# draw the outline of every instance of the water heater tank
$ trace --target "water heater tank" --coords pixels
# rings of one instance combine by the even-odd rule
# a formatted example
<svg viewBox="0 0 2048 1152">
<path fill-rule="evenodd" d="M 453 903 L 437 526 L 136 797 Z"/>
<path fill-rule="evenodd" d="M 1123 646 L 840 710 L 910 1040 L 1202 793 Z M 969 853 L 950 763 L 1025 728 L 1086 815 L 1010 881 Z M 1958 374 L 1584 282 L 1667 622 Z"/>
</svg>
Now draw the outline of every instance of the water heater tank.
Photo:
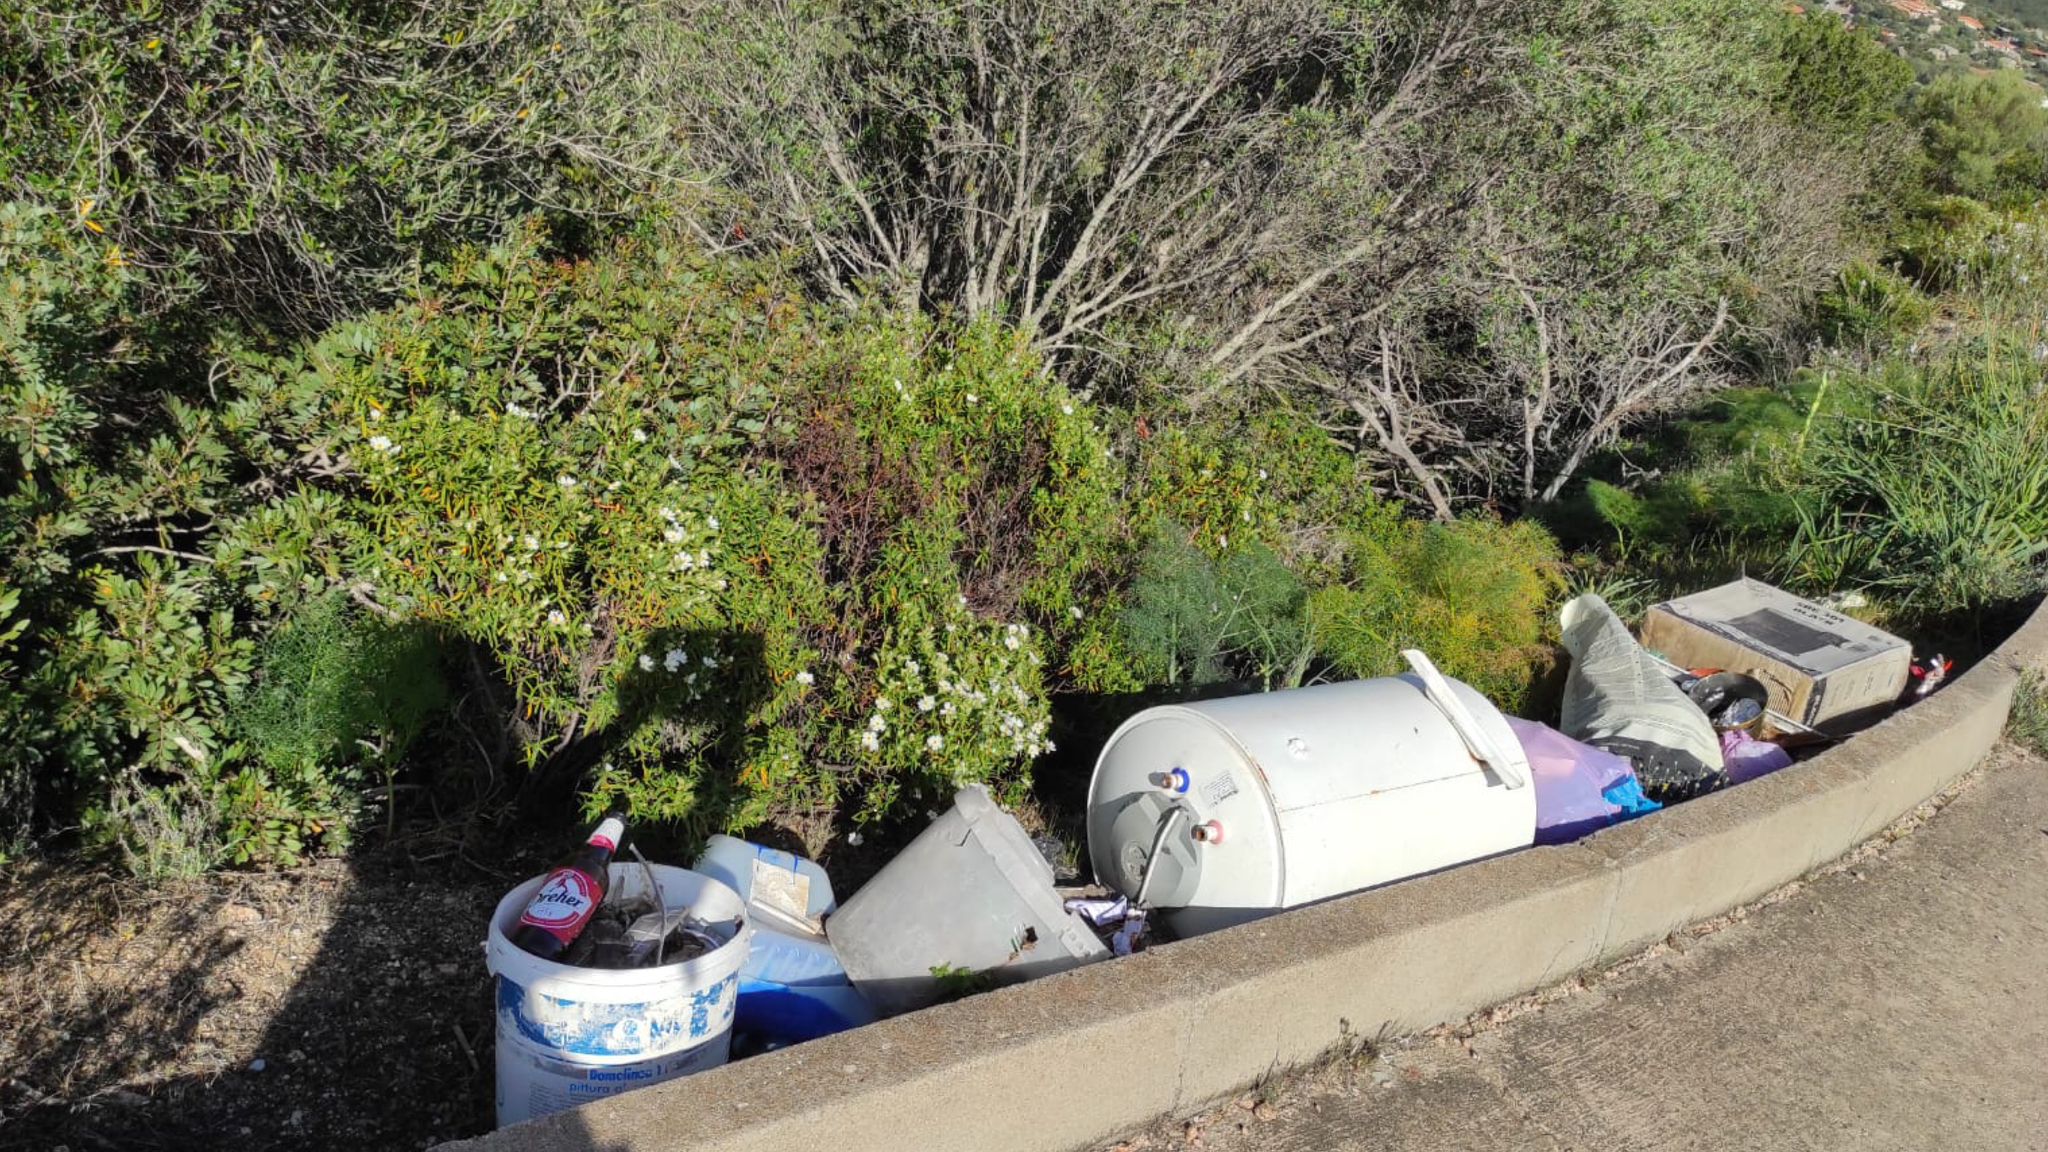
<svg viewBox="0 0 2048 1152">
<path fill-rule="evenodd" d="M 1420 653 L 1408 653 L 1412 674 L 1148 709 L 1125 722 L 1104 746 L 1091 783 L 1087 820 L 1091 861 L 1099 881 L 1160 912 L 1181 936 L 1200 934 L 1275 911 L 1530 845 L 1536 825 L 1535 789 L 1519 742 L 1499 711 L 1468 685 L 1442 676 Z"/>
</svg>

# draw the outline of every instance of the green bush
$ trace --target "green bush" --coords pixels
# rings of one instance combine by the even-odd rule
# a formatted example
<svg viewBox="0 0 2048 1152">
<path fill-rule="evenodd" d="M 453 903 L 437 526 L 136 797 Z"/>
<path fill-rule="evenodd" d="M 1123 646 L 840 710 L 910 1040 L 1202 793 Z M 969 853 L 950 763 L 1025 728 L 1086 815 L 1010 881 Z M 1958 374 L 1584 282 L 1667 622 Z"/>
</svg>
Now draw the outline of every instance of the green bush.
<svg viewBox="0 0 2048 1152">
<path fill-rule="evenodd" d="M 1375 461 L 1336 441 L 1312 416 L 1289 404 L 1195 411 L 1169 409 L 1131 445 L 1135 458 L 1129 503 L 1136 537 L 1149 540 L 1160 532 L 1182 536 L 1205 553 L 1221 556 L 1236 543 L 1258 542 L 1276 551 L 1312 583 L 1328 575 L 1341 552 L 1341 535 L 1347 529 L 1382 531 L 1402 517 L 1399 503 L 1382 498 L 1376 488 Z"/>
<path fill-rule="evenodd" d="M 1194 546 L 1179 525 L 1166 524 L 1145 547 L 1120 621 L 1123 643 L 1140 681 L 1149 685 L 1194 685 L 1241 678 L 1257 680 L 1265 689 L 1298 686 L 1308 669 L 1314 652 L 1305 614 L 1307 594 L 1301 581 L 1272 549 L 1250 540 L 1215 557 Z"/>
<path fill-rule="evenodd" d="M 367 618 L 337 594 L 314 601 L 264 641 L 255 681 L 234 701 L 233 720 L 251 761 L 229 783 L 229 858 L 235 863 L 294 863 L 313 846 L 329 852 L 346 848 L 360 802 L 359 792 L 377 771 L 389 806 L 392 774 L 415 737 L 447 705 L 447 691 L 439 671 L 440 655 L 430 635 Z"/>
<path fill-rule="evenodd" d="M 535 767 L 596 747 L 604 758 L 588 798 L 593 809 L 624 798 L 645 818 L 715 826 L 756 822 L 778 808 L 858 799 L 862 816 L 882 816 L 920 788 L 1012 777 L 1047 744 L 1043 676 L 1047 646 L 1075 630 L 1091 564 L 1112 525 L 1114 485 L 1088 413 L 1045 377 L 1015 338 L 991 324 L 957 331 L 921 321 L 837 320 L 804 304 L 772 271 L 633 241 L 603 261 L 548 261 L 532 236 L 524 244 L 455 262 L 421 301 L 332 331 L 302 356 L 271 363 L 266 378 L 295 393 L 301 454 L 337 460 L 344 544 L 358 589 L 386 610 L 482 648 L 511 685 L 527 764 Z"/>
<path fill-rule="evenodd" d="M 94 589 L 92 606 L 73 617 L 62 633 L 45 637 L 50 657 L 39 673 L 73 786 L 84 794 L 84 823 L 92 838 L 118 846 L 139 874 L 184 874 L 210 867 L 221 859 L 219 786 L 238 754 L 226 725 L 229 701 L 253 671 L 253 642 L 237 626 L 220 588 L 205 569 L 143 553 L 132 576 L 105 566 L 84 572 Z"/>
<path fill-rule="evenodd" d="M 1822 294 L 1816 304 L 1821 335 L 1832 344 L 1843 348 L 1880 347 L 1914 336 L 1932 317 L 1932 304 L 1906 277 L 1891 269 L 1860 262 L 1841 271 L 1836 288 Z"/>
<path fill-rule="evenodd" d="M 0 4 L 0 71 L 33 97 L 0 102 L 0 194 L 63 211 L 107 254 L 144 272 L 158 304 L 193 299 L 247 316 L 310 327 L 399 290 L 422 265 L 465 241 L 489 240 L 531 207 L 603 210 L 618 205 L 623 183 L 674 182 L 666 150 L 634 134 L 645 119 L 631 105 L 638 6 L 630 3 L 587 12 L 548 0 L 471 0 L 353 5 L 275 5 L 236 0 L 130 4 L 99 0 L 62 9 L 11 0 Z"/>
<path fill-rule="evenodd" d="M 1460 678 L 1510 711 L 1520 706 L 1547 654 L 1546 634 L 1563 575 L 1555 541 L 1535 523 L 1472 518 L 1449 524 L 1398 523 L 1383 533 L 1351 535 L 1347 579 L 1312 593 L 1308 611 L 1318 647 L 1345 676 L 1385 676 L 1405 669 L 1400 650 L 1420 648 L 1447 674 Z"/>
<path fill-rule="evenodd" d="M 182 5 L 91 3 L 72 10 L 0 1 L 0 59 L 15 96 L 0 105 L 0 583 L 13 597 L 13 684 L 0 730 L 19 739 L 9 810 L 43 828 L 77 826 L 146 873 L 187 872 L 231 856 L 276 857 L 233 830 L 343 784 L 313 778 L 296 785 L 243 758 L 230 709 L 269 627 L 335 586 L 345 570 L 334 501 L 293 481 L 330 467 L 271 431 L 295 418 L 293 393 L 237 369 L 258 350 L 401 290 L 436 256 L 499 234 L 536 208 L 569 218 L 574 236 L 654 187 L 675 193 L 678 150 L 634 133 L 646 121 L 631 104 L 640 64 L 631 38 L 644 6 L 589 10 L 542 0 L 329 8 L 205 0 Z"/>
<path fill-rule="evenodd" d="M 0 585 L 0 739 L 12 752 L 0 769 L 0 863 L 24 849 L 36 829 L 38 780 L 46 761 L 48 735 L 28 693 L 22 688 L 16 656 L 18 644 L 29 622 L 18 614 L 21 594 L 15 589 Z"/>
<path fill-rule="evenodd" d="M 1919 125 L 1932 179 L 1938 191 L 1999 203 L 2031 199 L 2048 186 L 2048 111 L 2041 108 L 2039 88 L 2018 73 L 1999 70 L 1982 75 L 1959 71 L 1939 76 L 1914 96 L 1913 117 Z"/>
</svg>

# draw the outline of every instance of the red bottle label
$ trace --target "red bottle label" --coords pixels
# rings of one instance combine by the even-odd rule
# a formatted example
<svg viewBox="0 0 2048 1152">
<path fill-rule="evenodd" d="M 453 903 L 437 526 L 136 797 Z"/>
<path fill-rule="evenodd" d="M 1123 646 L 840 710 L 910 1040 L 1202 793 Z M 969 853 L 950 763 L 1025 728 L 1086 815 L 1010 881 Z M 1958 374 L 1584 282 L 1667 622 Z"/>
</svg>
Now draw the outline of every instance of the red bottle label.
<svg viewBox="0 0 2048 1152">
<path fill-rule="evenodd" d="M 522 913 L 521 923 L 542 929 L 565 941 L 574 938 L 595 909 L 597 902 L 595 886 L 590 877 L 575 869 L 563 868 L 550 874 Z"/>
</svg>

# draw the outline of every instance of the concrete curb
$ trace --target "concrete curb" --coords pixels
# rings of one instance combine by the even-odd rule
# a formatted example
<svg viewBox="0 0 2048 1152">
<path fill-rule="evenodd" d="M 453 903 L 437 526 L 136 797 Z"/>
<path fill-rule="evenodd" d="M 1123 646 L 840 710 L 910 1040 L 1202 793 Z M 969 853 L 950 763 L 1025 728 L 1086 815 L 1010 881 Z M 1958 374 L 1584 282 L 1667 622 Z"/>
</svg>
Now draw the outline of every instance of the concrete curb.
<svg viewBox="0 0 2048 1152">
<path fill-rule="evenodd" d="M 596 1149 L 619 1152 L 953 1149 L 1030 1152 L 1081 1146 L 1234 1092 L 1268 1074 L 1312 1060 L 1345 1038 L 1428 1028 L 1630 953 L 1682 927 L 1763 895 L 1863 841 L 1971 768 L 2000 737 L 2021 669 L 2048 668 L 2048 604 L 1992 655 L 1933 697 L 1806 763 L 1563 846 L 1537 848 L 1274 916 L 1262 921 L 924 1011 L 444 1147 L 489 1152 Z"/>
</svg>

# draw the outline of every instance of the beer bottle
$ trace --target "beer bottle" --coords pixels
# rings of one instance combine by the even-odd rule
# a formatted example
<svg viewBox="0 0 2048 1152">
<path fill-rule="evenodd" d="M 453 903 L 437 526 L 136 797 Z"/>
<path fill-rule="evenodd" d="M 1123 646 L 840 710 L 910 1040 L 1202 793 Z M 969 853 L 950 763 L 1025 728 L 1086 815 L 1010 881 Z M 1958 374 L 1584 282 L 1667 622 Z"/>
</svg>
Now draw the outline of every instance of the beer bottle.
<svg viewBox="0 0 2048 1152">
<path fill-rule="evenodd" d="M 614 810 L 599 824 L 580 851 L 550 872 L 521 915 L 520 922 L 511 939 L 513 944 L 545 960 L 558 961 L 582 932 L 608 890 L 610 862 L 625 832 L 625 814 Z"/>
</svg>

